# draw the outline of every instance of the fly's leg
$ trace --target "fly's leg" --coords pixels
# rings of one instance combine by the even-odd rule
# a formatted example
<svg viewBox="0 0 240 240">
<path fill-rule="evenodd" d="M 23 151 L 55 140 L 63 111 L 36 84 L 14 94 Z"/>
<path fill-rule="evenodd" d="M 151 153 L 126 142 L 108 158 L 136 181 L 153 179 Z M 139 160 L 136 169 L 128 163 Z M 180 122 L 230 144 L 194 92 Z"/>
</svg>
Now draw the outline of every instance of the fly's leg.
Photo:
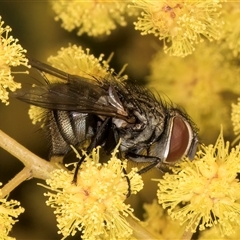
<svg viewBox="0 0 240 240">
<path fill-rule="evenodd" d="M 128 176 L 127 177 L 127 172 L 125 168 L 124 169 L 124 166 L 122 170 L 125 176 L 128 186 L 128 191 L 126 195 L 126 198 L 130 197 L 131 193 L 131 189 L 130 180 Z M 117 131 L 114 131 L 114 138 L 116 143 L 118 143 L 120 139 L 118 135 Z M 121 151 L 119 150 L 117 154 L 118 159 L 123 159 L 123 157 Z"/>
<path fill-rule="evenodd" d="M 137 173 L 141 175 L 141 174 L 145 173 L 155 167 L 158 163 L 159 162 L 153 162 L 153 163 L 143 168 L 137 172 Z"/>
<path fill-rule="evenodd" d="M 107 118 L 106 118 L 99 128 L 96 133 L 87 150 L 87 154 L 91 153 L 94 148 L 101 143 L 102 139 L 102 135 L 103 135 L 106 128 L 105 128 L 108 123 L 110 119 L 109 117 Z M 75 169 L 73 178 L 72 183 L 77 184 L 77 178 L 78 172 L 81 166 L 81 165 L 84 161 L 86 156 L 85 155 L 81 157 L 81 158 L 78 162 Z"/>
<path fill-rule="evenodd" d="M 125 168 L 123 168 L 123 172 L 125 175 L 126 180 L 128 185 L 128 191 L 126 195 L 126 198 L 130 197 L 131 193 L 131 189 L 130 180 L 128 176 L 127 177 L 127 172 Z"/>
<path fill-rule="evenodd" d="M 137 173 L 141 175 L 142 174 L 150 170 L 155 167 L 161 162 L 160 158 L 148 156 L 137 154 L 132 152 L 128 152 L 126 155 L 126 157 L 135 162 L 140 163 L 149 163 L 147 162 L 151 163 L 147 166 L 138 171 Z"/>
<path fill-rule="evenodd" d="M 74 176 L 72 182 L 73 183 L 76 185 L 77 185 L 77 175 L 79 170 L 81 166 L 81 165 L 85 159 L 85 155 L 83 155 L 80 160 L 79 160 L 77 164 L 74 172 Z"/>
</svg>

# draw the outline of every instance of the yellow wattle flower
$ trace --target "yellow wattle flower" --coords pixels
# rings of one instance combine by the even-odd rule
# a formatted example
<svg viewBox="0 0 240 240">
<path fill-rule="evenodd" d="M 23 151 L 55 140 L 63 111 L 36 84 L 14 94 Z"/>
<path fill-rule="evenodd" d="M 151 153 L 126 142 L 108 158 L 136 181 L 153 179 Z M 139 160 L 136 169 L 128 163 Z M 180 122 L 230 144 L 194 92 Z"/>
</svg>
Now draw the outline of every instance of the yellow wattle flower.
<svg viewBox="0 0 240 240">
<path fill-rule="evenodd" d="M 14 39 L 10 34 L 12 30 L 9 26 L 3 27 L 4 24 L 4 20 L 3 22 L 0 15 L 0 100 L 7 105 L 9 104 L 9 91 L 14 91 L 17 89 L 21 88 L 21 84 L 14 81 L 13 73 L 25 73 L 23 74 L 29 73 L 25 71 L 20 72 L 16 72 L 12 71 L 12 67 L 20 66 L 21 65 L 29 68 L 28 63 L 28 61 L 25 56 L 26 50 L 23 49 L 19 43 L 18 45 L 18 39 Z"/>
<path fill-rule="evenodd" d="M 135 194 L 142 189 L 143 185 L 140 175 L 137 174 L 137 169 L 132 169 L 132 171 L 125 176 L 122 169 L 126 167 L 126 163 L 116 158 L 116 149 L 112 154 L 112 156 L 108 162 L 104 164 L 99 164 L 99 147 L 92 152 L 91 156 L 86 155 L 86 162 L 83 163 L 78 174 L 77 184 L 72 183 L 73 175 L 73 171 L 71 172 L 61 169 L 53 171 L 50 179 L 46 180 L 47 187 L 50 191 L 44 195 L 48 197 L 47 204 L 53 208 L 58 222 L 59 233 L 63 234 L 64 238 L 71 235 L 75 235 L 78 230 L 82 232 L 82 239 L 126 239 L 130 237 L 132 233 L 131 227 L 126 220 L 128 216 L 135 218 L 133 214 L 133 210 L 130 205 L 124 203 L 128 194 L 129 188 L 128 182 L 126 178 L 128 178 L 130 182 L 131 194 Z"/>
<path fill-rule="evenodd" d="M 205 38 L 211 41 L 220 39 L 222 32 L 222 28 L 223 22 L 220 17 L 221 13 L 221 7 L 220 1 L 204 1 L 200 0 L 194 1 L 175 1 L 169 0 L 163 1 L 141 0 L 132 1 L 132 7 L 138 8 L 142 10 L 141 17 L 138 17 L 138 21 L 134 23 L 136 30 L 140 30 L 142 35 L 153 34 L 161 40 L 163 40 L 164 46 L 164 51 L 170 55 L 184 57 L 192 53 L 195 49 L 195 44 L 202 42 Z"/>
<path fill-rule="evenodd" d="M 179 163 L 178 167 L 172 169 L 175 174 L 165 174 L 162 180 L 159 181 L 158 199 L 160 204 L 167 209 L 172 219 L 178 220 L 180 224 L 186 224 L 186 229 L 195 232 L 199 227 L 199 230 L 204 230 L 208 227 L 216 226 L 220 231 L 221 235 L 231 235 L 240 225 L 240 184 L 237 175 L 240 171 L 240 144 L 235 148 L 230 149 L 230 143 L 224 141 L 222 131 L 215 145 L 201 146 L 201 150 L 197 153 L 195 158 L 192 162 L 188 160 Z M 176 206 L 183 204 L 180 208 Z"/>
<path fill-rule="evenodd" d="M 95 37 L 105 35 L 110 35 L 111 31 L 117 28 L 117 25 L 126 26 L 127 24 L 125 17 L 126 14 L 130 16 L 135 14 L 136 16 L 137 10 L 128 8 L 128 1 L 118 1 L 114 0 L 110 1 L 96 1 L 92 0 L 86 1 L 58 1 L 54 0 L 56 1 L 51 1 L 52 7 L 56 14 L 55 20 L 59 21 L 60 19 L 62 22 L 62 27 L 67 30 L 71 31 L 78 28 L 78 35 L 86 34 Z"/>
<path fill-rule="evenodd" d="M 24 208 L 20 207 L 20 203 L 18 201 L 14 200 L 7 200 L 6 198 L 2 198 L 1 200 L 1 188 L 0 190 L 0 239 L 7 240 L 11 240 L 16 239 L 9 236 L 8 236 L 14 224 L 18 221 L 17 218 L 20 214 L 24 212 Z M 1 182 L 0 185 L 2 185 Z"/>
</svg>

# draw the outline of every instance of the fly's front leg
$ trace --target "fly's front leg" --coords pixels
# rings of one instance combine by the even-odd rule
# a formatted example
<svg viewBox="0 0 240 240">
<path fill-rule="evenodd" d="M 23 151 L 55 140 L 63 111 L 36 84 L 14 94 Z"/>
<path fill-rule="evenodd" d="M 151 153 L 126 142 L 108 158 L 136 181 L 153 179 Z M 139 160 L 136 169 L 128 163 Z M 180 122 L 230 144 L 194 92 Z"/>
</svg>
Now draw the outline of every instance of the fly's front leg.
<svg viewBox="0 0 240 240">
<path fill-rule="evenodd" d="M 115 125 L 112 125 L 112 130 L 110 134 L 109 133 L 107 137 L 106 141 L 107 140 L 104 146 L 105 151 L 110 155 L 113 150 L 115 149 L 120 140 L 120 138 Z M 126 199 L 127 198 L 131 195 L 131 189 L 130 180 L 128 176 L 127 177 L 127 172 L 125 168 L 122 169 L 124 170 L 122 170 L 125 175 L 126 180 L 128 185 L 128 191 L 126 195 Z M 118 153 L 116 155 L 118 159 L 123 159 L 122 153 L 119 148 L 119 150 Z"/>
<path fill-rule="evenodd" d="M 126 155 L 126 158 L 130 159 L 132 161 L 139 163 L 150 163 L 149 165 L 145 167 L 138 171 L 138 175 L 139 173 L 140 175 L 144 173 L 157 166 L 161 161 L 161 159 L 157 157 L 148 156 L 137 154 L 132 152 L 128 152 Z"/>
</svg>

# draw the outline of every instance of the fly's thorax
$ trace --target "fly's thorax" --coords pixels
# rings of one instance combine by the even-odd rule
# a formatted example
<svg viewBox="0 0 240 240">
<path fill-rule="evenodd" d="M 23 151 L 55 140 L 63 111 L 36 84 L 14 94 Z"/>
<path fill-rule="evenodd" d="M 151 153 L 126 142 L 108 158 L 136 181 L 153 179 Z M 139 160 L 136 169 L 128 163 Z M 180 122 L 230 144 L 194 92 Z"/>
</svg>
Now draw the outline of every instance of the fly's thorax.
<svg viewBox="0 0 240 240">
<path fill-rule="evenodd" d="M 139 112 L 137 109 L 131 109 L 131 114 L 135 119 L 135 123 L 129 123 L 121 119 L 113 118 L 112 120 L 113 124 L 117 127 L 121 141 L 120 150 L 124 152 L 131 151 L 137 153 L 142 152 L 145 148 L 145 150 L 149 148 L 155 141 L 157 141 L 162 133 L 164 129 L 165 121 L 165 112 L 163 111 L 160 113 L 157 108 L 147 109 L 145 105 Z M 129 111 L 129 104 L 128 109 Z"/>
</svg>

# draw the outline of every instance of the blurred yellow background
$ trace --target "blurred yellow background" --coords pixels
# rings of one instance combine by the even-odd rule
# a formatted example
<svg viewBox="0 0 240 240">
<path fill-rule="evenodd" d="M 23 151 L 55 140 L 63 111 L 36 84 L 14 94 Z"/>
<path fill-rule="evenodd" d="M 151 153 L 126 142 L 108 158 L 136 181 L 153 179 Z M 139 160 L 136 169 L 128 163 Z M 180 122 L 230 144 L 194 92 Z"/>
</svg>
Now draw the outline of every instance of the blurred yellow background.
<svg viewBox="0 0 240 240">
<path fill-rule="evenodd" d="M 0 15 L 5 23 L 4 26 L 8 25 L 13 29 L 12 32 L 13 37 L 18 39 L 23 48 L 27 50 L 29 55 L 41 61 L 45 62 L 50 55 L 56 55 L 57 51 L 62 47 L 67 47 L 69 43 L 73 44 L 80 45 L 84 48 L 90 48 L 90 52 L 97 57 L 104 52 L 106 60 L 113 51 L 114 56 L 109 65 L 118 73 L 127 62 L 128 66 L 125 72 L 129 77 L 130 80 L 137 84 L 147 84 L 149 79 L 146 77 L 150 75 L 150 68 L 149 64 L 157 52 L 162 49 L 162 43 L 152 35 L 141 36 L 140 32 L 134 30 L 132 22 L 133 18 L 129 22 L 127 27 L 119 27 L 108 36 L 96 38 L 92 38 L 85 35 L 77 36 L 76 31 L 68 32 L 61 28 L 60 23 L 54 20 L 55 15 L 48 1 L 0 1 Z M 19 200 L 25 209 L 24 213 L 20 215 L 19 222 L 13 227 L 12 236 L 20 240 L 32 239 L 37 240 L 59 239 L 62 237 L 57 234 L 57 230 L 55 218 L 50 208 L 46 206 L 44 202 L 46 199 L 43 195 L 45 189 L 35 184 L 42 181 L 34 179 L 23 183 L 15 190 L 11 193 L 10 198 Z M 33 126 L 27 114 L 29 106 L 12 98 L 8 107 L 0 103 L 0 129 L 8 134 L 30 150 L 43 158 L 48 159 L 48 146 L 47 141 L 38 126 Z M 160 172 L 153 170 L 143 176 L 145 185 L 144 189 L 138 197 L 134 196 L 127 200 L 134 203 L 137 217 L 141 217 L 142 213 L 142 202 L 151 202 L 156 193 L 156 182 L 150 181 L 150 178 L 157 178 L 161 176 Z M 4 150 L 0 149 L 0 182 L 6 183 L 11 178 L 23 167 L 19 161 L 8 154 Z M 207 144 L 212 143 L 214 144 L 220 130 L 221 118 L 216 123 L 216 129 L 200 129 L 200 140 Z M 19 75 L 15 76 L 15 80 L 28 85 L 37 84 L 40 78 L 37 73 L 33 76 Z M 221 97 L 225 100 L 228 107 L 229 121 L 230 123 L 230 106 L 231 102 L 235 101 L 237 96 L 226 91 Z M 158 66 L 163 75 L 163 79 L 169 73 L 166 71 L 176 71 L 175 67 L 167 69 L 162 66 Z M 227 139 L 234 139 L 233 132 L 230 130 L 224 133 Z M 164 92 L 165 97 L 173 93 L 179 96 L 179 89 L 175 89 L 170 93 Z M 186 109 L 190 116 L 192 110 L 198 111 L 198 106 L 194 105 L 190 110 Z M 157 84 L 161 90 L 161 83 L 155 83 L 148 84 L 156 90 L 155 84 Z M 191 62 L 191 58 L 184 60 L 176 60 L 186 63 Z M 222 109 L 216 108 L 212 112 L 222 111 Z M 176 102 L 172 94 L 171 101 Z M 79 233 L 73 239 L 79 239 Z M 164 58 L 164 53 L 159 58 Z M 214 96 L 207 96 L 210 99 Z M 186 71 L 182 67 L 180 70 Z M 240 88 L 238 84 L 235 88 Z"/>
</svg>

